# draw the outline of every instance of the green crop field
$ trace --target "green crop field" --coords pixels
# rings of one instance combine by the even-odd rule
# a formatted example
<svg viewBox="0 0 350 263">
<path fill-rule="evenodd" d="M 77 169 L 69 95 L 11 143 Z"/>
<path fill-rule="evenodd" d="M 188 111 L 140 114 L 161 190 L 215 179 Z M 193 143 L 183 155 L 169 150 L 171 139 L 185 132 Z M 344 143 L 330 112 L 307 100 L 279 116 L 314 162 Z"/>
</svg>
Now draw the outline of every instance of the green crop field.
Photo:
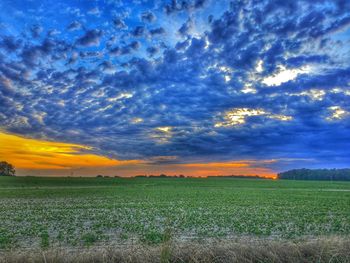
<svg viewBox="0 0 350 263">
<path fill-rule="evenodd" d="M 240 237 L 254 237 L 274 239 L 293 239 L 302 237 L 335 236 L 350 236 L 350 182 L 328 182 L 214 178 L 203 179 L 183 178 L 133 178 L 129 179 L 115 178 L 65 178 L 1 177 L 0 182 L 0 248 L 70 246 L 74 247 L 109 244 L 127 244 L 134 242 L 149 244 L 158 244 L 169 238 L 176 240 L 229 239 Z"/>
</svg>

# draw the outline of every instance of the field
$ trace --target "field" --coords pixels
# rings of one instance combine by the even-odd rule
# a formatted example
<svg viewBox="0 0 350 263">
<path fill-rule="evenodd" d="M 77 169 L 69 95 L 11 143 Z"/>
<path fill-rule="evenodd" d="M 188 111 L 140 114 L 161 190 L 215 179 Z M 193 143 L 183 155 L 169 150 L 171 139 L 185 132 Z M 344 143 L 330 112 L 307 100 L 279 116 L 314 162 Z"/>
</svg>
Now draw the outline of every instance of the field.
<svg viewBox="0 0 350 263">
<path fill-rule="evenodd" d="M 335 236 L 347 239 L 350 235 L 350 183 L 339 182 L 294 181 L 247 179 L 215 178 L 205 179 L 183 178 L 134 178 L 130 179 L 114 178 L 67 178 L 1 177 L 0 182 L 0 248 L 5 249 L 27 248 L 80 247 L 138 244 L 155 245 L 171 240 L 186 242 L 194 240 L 199 243 L 205 240 L 227 240 L 259 238 L 277 240 L 289 240 Z"/>
</svg>

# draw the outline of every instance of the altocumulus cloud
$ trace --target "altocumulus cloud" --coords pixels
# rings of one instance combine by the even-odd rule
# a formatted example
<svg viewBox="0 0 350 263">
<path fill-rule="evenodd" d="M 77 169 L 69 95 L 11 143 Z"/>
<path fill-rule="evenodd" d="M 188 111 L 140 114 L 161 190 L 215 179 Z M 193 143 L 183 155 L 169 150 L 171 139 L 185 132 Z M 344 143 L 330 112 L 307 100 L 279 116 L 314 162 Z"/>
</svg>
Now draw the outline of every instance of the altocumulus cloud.
<svg viewBox="0 0 350 263">
<path fill-rule="evenodd" d="M 219 162 L 246 160 L 277 160 L 265 165 L 277 171 L 292 167 L 318 167 L 327 162 L 336 167 L 346 166 L 350 161 L 350 2 L 341 0 L 303 1 L 212 1 L 144 1 L 140 4 L 132 1 L 91 1 L 83 4 L 79 1 L 30 1 L 21 3 L 5 0 L 0 3 L 2 21 L 0 37 L 0 130 L 37 139 L 45 139 L 90 146 L 101 154 L 120 160 L 149 160 L 158 156 L 176 156 L 173 162 L 204 163 L 209 160 Z"/>
</svg>

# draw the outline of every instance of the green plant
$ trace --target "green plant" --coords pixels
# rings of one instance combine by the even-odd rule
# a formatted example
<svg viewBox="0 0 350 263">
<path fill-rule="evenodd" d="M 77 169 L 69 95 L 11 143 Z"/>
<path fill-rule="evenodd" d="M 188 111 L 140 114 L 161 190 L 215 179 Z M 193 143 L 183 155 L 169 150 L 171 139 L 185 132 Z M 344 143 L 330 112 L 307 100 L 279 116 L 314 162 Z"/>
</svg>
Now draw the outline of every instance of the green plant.
<svg viewBox="0 0 350 263">
<path fill-rule="evenodd" d="M 89 246 L 93 245 L 98 239 L 98 237 L 93 233 L 87 233 L 82 236 L 82 240 L 84 241 L 84 245 Z"/>
<path fill-rule="evenodd" d="M 42 232 L 40 236 L 40 241 L 41 239 L 40 244 L 41 248 L 48 248 L 49 246 L 49 235 L 47 231 L 43 231 L 45 232 Z"/>
</svg>

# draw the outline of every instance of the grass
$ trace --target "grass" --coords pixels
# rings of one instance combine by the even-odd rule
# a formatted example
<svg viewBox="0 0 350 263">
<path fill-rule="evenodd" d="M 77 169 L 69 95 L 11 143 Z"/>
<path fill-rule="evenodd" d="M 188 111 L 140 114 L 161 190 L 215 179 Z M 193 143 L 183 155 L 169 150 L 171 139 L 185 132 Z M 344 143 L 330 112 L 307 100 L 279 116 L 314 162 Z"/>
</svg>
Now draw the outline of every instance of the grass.
<svg viewBox="0 0 350 263">
<path fill-rule="evenodd" d="M 134 245 L 126 247 L 110 247 L 112 246 L 83 248 L 77 249 L 58 248 L 46 250 L 20 250 L 0 252 L 0 263 L 23 263 L 27 262 L 36 263 L 44 263 L 48 262 L 63 263 L 134 263 L 148 263 L 159 262 L 163 263 L 178 262 L 199 263 L 197 262 L 209 263 L 213 262 L 228 263 L 268 263 L 272 262 L 277 263 L 294 263 L 301 262 L 308 263 L 312 262 L 323 263 L 343 263 L 350 262 L 350 241 L 347 239 L 333 238 L 324 238 L 315 240 L 294 242 L 287 240 L 277 242 L 272 240 L 255 241 L 251 240 L 223 241 L 206 243 L 188 242 L 152 246 L 142 245 Z"/>
<path fill-rule="evenodd" d="M 210 240 L 262 239 L 267 240 L 285 240 L 292 242 L 296 240 L 333 237 L 348 239 L 350 235 L 350 182 L 291 181 L 219 178 L 202 179 L 184 178 L 135 178 L 131 179 L 115 178 L 78 178 L 0 177 L 0 248 L 7 250 L 26 249 L 41 249 L 48 250 L 60 247 L 78 248 L 85 247 L 138 244 L 155 247 L 167 245 L 167 249 L 163 250 L 161 258 L 170 256 L 171 242 L 179 243 L 188 242 L 204 243 Z"/>
</svg>

